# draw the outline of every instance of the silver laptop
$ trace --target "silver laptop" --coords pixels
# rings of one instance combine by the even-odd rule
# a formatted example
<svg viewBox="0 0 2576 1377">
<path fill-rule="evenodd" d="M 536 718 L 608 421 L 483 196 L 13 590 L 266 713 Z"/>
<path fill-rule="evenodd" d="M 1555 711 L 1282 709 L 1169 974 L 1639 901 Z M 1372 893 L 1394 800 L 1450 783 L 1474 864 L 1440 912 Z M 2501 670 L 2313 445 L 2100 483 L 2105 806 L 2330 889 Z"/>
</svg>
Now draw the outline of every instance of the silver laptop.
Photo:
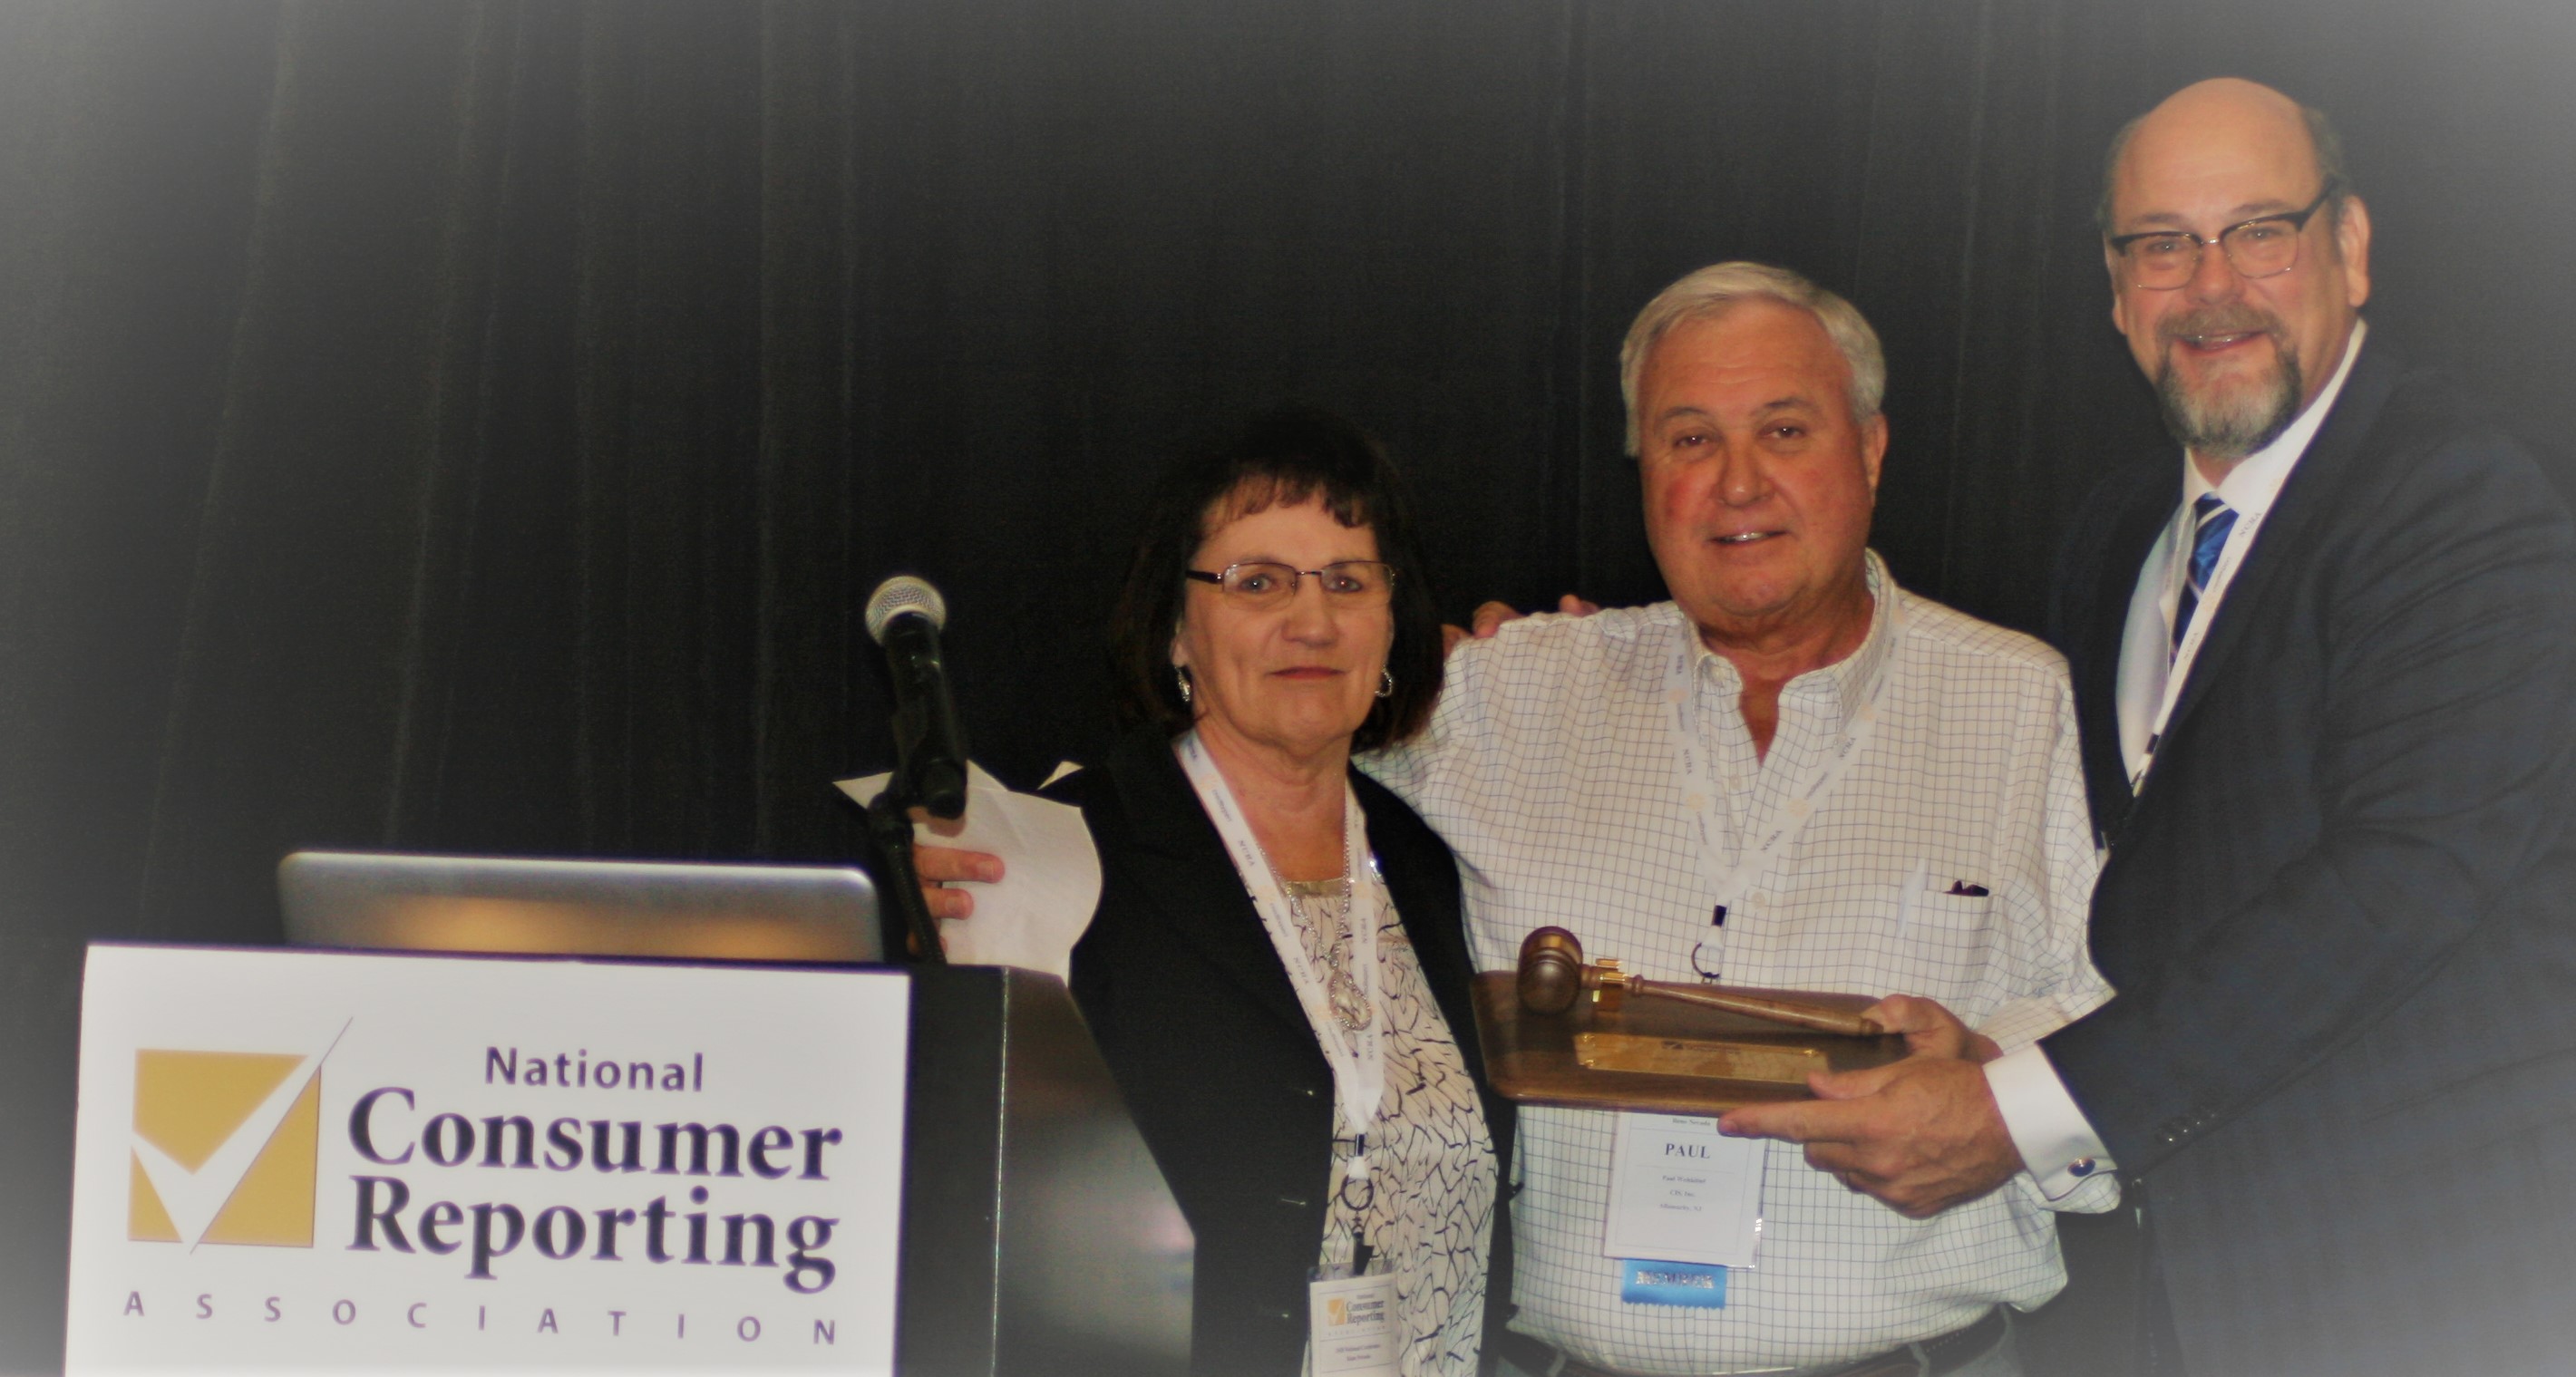
<svg viewBox="0 0 2576 1377">
<path fill-rule="evenodd" d="M 345 948 L 494 953 L 632 956 L 759 961 L 875 962 L 883 959 L 877 900 L 871 881 L 860 870 L 823 867 L 499 858 L 301 850 L 284 858 L 278 870 L 287 937 L 293 944 Z"/>
</svg>

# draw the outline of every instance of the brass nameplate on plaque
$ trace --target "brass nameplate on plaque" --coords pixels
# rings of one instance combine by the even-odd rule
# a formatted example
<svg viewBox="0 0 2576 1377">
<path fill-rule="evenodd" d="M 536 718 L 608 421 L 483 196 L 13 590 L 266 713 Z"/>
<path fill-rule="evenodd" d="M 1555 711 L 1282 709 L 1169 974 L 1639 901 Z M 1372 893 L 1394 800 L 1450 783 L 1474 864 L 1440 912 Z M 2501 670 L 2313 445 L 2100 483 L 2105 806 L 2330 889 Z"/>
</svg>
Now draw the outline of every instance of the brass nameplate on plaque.
<svg viewBox="0 0 2576 1377">
<path fill-rule="evenodd" d="M 1812 1047 L 1732 1044 L 1614 1033 L 1584 1032 L 1573 1038 L 1576 1063 L 1586 1069 L 1761 1082 L 1803 1086 L 1809 1074 L 1833 1069 L 1825 1052 Z"/>
</svg>

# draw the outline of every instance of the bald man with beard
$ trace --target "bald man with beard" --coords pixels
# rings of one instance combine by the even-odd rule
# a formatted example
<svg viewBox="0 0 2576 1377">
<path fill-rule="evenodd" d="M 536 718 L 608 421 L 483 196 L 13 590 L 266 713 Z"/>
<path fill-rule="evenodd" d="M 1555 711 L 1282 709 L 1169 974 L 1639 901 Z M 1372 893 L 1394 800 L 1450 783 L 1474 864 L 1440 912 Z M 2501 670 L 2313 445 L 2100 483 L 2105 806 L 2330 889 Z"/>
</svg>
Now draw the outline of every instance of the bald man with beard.
<svg viewBox="0 0 2576 1377">
<path fill-rule="evenodd" d="M 2143 1347 L 2154 1371 L 2201 1376 L 2576 1372 L 2576 998 L 2576 524 L 2527 451 L 2453 387 L 2365 327 L 2372 226 L 2325 117 L 2250 81 L 2215 80 L 2185 88 L 2123 131 L 2113 146 L 2100 217 L 2115 323 L 2159 397 L 2179 452 L 2108 482 L 2086 509 L 2055 588 L 2054 633 L 2074 672 L 2093 818 L 2107 852 L 2092 909 L 2092 952 L 2116 997 L 2031 1047 L 1980 1064 L 1929 1057 L 1819 1083 L 1820 1101 L 1737 1111 L 1727 1129 L 1806 1143 L 1810 1163 L 1912 1215 L 1939 1212 L 2026 1172 L 2045 1194 L 2115 1169 L 2140 1201 L 2146 1246 Z"/>
</svg>

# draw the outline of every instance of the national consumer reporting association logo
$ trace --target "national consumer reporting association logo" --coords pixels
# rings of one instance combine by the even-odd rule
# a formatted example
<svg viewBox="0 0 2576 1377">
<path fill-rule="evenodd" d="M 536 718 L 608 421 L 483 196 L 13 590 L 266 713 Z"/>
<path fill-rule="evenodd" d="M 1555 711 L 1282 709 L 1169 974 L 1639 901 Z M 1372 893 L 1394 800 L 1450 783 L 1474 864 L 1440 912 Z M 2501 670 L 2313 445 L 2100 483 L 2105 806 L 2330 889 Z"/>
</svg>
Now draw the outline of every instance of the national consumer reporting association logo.
<svg viewBox="0 0 2576 1377">
<path fill-rule="evenodd" d="M 321 1069 L 329 1049 L 319 1054 L 140 1048 L 136 1053 L 127 1237 L 135 1241 L 310 1248 L 314 1238 Z"/>
</svg>

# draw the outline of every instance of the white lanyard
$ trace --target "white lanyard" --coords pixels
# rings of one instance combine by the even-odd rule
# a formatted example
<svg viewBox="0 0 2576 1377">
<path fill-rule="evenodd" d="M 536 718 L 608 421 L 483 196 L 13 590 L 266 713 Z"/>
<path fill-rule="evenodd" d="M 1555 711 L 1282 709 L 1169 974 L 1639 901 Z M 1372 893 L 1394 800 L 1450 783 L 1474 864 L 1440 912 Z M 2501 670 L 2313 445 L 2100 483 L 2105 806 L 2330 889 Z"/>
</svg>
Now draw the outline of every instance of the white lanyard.
<svg viewBox="0 0 2576 1377">
<path fill-rule="evenodd" d="M 1325 981 L 1310 962 L 1298 936 L 1287 895 L 1224 778 L 1193 730 L 1177 740 L 1175 750 L 1202 804 L 1228 848 L 1243 883 L 1266 928 L 1327 1059 L 1345 1117 L 1358 1141 L 1346 1175 L 1354 1183 L 1367 1180 L 1368 1133 L 1378 1117 L 1385 1081 L 1381 1025 L 1378 1009 L 1377 934 L 1383 911 L 1380 889 L 1356 862 L 1365 852 L 1365 822 L 1355 794 L 1345 782 L 1344 873 L 1350 887 L 1350 958 L 1369 1018 L 1358 1034 L 1356 1053 L 1346 1042 Z M 1329 951 L 1330 933 L 1318 934 Z"/>
<path fill-rule="evenodd" d="M 1698 730 L 1694 673 L 1702 647 L 1696 627 L 1685 618 L 1670 656 L 1664 685 L 1675 755 L 1685 806 L 1696 814 L 1702 831 L 1701 866 L 1716 906 L 1730 911 L 1775 861 L 1825 801 L 1876 725 L 1876 703 L 1894 655 L 1894 640 L 1900 632 L 1900 615 L 1893 588 L 1882 593 L 1890 643 L 1837 740 L 1777 815 L 1767 836 L 1748 840 L 1737 864 L 1730 869 L 1720 859 L 1726 834 L 1713 756 Z"/>
<path fill-rule="evenodd" d="M 2130 781 L 2133 794 L 2143 785 L 2199 649 L 2216 618 L 2217 604 L 2252 543 L 2264 514 L 2239 511 L 2209 578 L 2196 603 L 2192 621 L 2170 656 L 2157 710 L 2150 723 L 2146 743 Z M 2180 589 L 2187 585 L 2190 546 L 2197 532 L 2190 503 L 2169 529 L 2175 577 L 2173 611 L 2164 617 L 2167 629 L 2179 611 Z"/>
</svg>

